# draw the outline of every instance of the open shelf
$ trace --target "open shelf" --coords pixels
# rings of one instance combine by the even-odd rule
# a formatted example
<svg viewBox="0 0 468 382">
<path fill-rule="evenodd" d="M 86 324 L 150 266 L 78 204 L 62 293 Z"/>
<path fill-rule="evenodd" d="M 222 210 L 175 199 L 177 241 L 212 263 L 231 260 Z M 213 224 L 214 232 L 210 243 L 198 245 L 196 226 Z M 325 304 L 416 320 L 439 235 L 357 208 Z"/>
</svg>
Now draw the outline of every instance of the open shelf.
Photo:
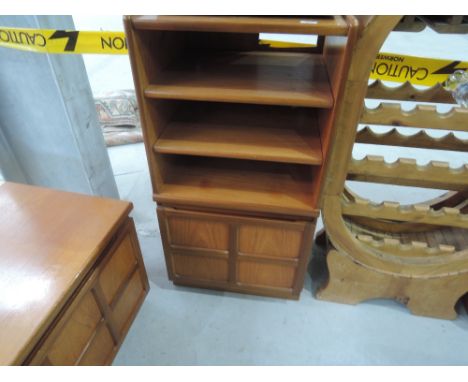
<svg viewBox="0 0 468 382">
<path fill-rule="evenodd" d="M 155 152 L 167 154 L 175 154 L 244 159 L 316 165 L 322 164 L 322 154 L 320 136 L 316 123 L 315 109 L 303 108 L 196 102 L 186 102 L 174 113 L 175 119 L 169 122 L 159 138 L 153 148 Z"/>
<path fill-rule="evenodd" d="M 314 208 L 318 190 L 316 172 L 316 168 L 309 166 L 238 160 L 166 155 L 163 160 L 162 186 L 154 199 L 159 203 L 169 203 L 217 208 L 290 214 L 304 216 L 316 216 L 318 212 Z"/>
<path fill-rule="evenodd" d="M 163 70 L 151 84 L 144 89 L 145 96 L 149 98 L 228 102 L 312 107 L 323 108 L 331 108 L 334 102 L 328 79 L 327 72 L 321 55 L 308 53 L 243 51 L 239 52 L 220 52 L 199 57 L 185 57 Z"/>
<path fill-rule="evenodd" d="M 136 16 L 131 19 L 136 29 L 145 30 L 174 30 L 216 32 L 259 33 L 263 32 L 270 33 L 310 34 L 323 35 L 346 35 L 348 30 L 347 22 L 340 16 L 317 16 L 313 17 L 309 16 L 302 17 L 298 16 L 287 17 L 243 16 Z"/>
</svg>

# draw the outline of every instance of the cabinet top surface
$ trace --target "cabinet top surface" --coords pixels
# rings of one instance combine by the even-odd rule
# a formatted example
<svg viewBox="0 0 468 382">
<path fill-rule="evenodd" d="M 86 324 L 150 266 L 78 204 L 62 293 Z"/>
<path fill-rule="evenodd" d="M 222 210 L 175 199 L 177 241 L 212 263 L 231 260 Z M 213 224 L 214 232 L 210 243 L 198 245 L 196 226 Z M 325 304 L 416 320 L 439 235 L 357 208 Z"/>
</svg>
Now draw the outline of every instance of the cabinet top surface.
<svg viewBox="0 0 468 382">
<path fill-rule="evenodd" d="M 147 30 L 175 30 L 196 31 L 219 32 L 256 33 L 262 32 L 279 33 L 294 33 L 328 35 L 346 35 L 348 30 L 348 26 L 345 20 L 342 16 L 147 16 L 132 16 L 133 25 L 138 29 Z"/>
<path fill-rule="evenodd" d="M 131 210 L 131 204 L 123 201 L 101 198 L 6 182 L 0 182 L 0 334 L 1 341 L 0 352 L 0 365 L 21 362 L 29 345 L 40 337 L 47 324 L 64 304 L 78 284 L 89 270 L 115 230 Z"/>
</svg>

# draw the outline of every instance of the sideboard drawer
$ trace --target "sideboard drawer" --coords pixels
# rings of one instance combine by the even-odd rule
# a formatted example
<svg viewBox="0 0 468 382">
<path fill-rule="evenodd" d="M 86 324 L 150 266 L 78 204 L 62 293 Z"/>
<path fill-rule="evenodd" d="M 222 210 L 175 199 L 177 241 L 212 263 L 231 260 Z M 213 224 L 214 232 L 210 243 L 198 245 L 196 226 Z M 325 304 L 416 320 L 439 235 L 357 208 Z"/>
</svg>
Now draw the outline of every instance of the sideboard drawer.
<svg viewBox="0 0 468 382">
<path fill-rule="evenodd" d="M 104 296 L 108 304 L 112 304 L 118 291 L 124 287 L 124 284 L 128 279 L 130 275 L 137 265 L 137 258 L 134 250 L 132 246 L 132 240 L 130 236 L 126 236 L 105 264 L 103 264 L 99 277 L 99 282 Z"/>
<path fill-rule="evenodd" d="M 92 340 L 96 330 L 103 318 L 98 304 L 91 290 L 87 290 L 82 296 L 78 296 L 65 315 L 59 322 L 49 335 L 49 340 L 42 349 L 43 354 L 39 354 L 33 362 L 33 364 L 53 365 L 75 365 L 86 348 L 88 343 Z"/>
<path fill-rule="evenodd" d="M 139 271 L 135 270 L 128 282 L 122 294 L 116 302 L 115 306 L 112 313 L 119 334 L 125 333 L 129 326 L 132 320 L 134 311 L 135 313 L 146 295 L 144 279 L 143 280 Z"/>
<path fill-rule="evenodd" d="M 27 364 L 36 365 L 103 365 L 111 363 L 130 326 L 136 313 L 141 305 L 148 290 L 148 282 L 137 240 L 136 234 L 132 220 L 128 219 L 127 223 L 119 232 L 111 245 L 99 259 L 75 295 L 64 308 L 59 315 L 55 322 L 41 340 Z"/>
<path fill-rule="evenodd" d="M 85 284 L 63 313 L 61 317 L 46 336 L 43 342 L 31 362 L 32 365 L 58 365 L 69 366 L 78 364 L 81 357 L 94 337 L 97 329 L 101 323 L 105 321 L 100 304 L 95 295 L 92 288 L 96 282 L 97 275 L 97 271 L 94 271 Z"/>
<path fill-rule="evenodd" d="M 88 348 L 81 359 L 78 365 L 85 366 L 107 365 L 112 359 L 116 351 L 116 346 L 113 339 L 109 329 L 103 320 L 102 322 L 95 334 L 95 335 Z"/>
</svg>

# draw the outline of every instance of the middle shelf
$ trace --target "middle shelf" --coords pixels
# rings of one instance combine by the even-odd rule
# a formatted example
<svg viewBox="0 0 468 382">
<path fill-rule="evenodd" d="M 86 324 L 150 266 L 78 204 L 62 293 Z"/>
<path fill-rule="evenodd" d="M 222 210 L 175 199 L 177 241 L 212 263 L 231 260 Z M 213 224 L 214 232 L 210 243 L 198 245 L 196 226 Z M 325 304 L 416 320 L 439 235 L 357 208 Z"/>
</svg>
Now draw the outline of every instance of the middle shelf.
<svg viewBox="0 0 468 382">
<path fill-rule="evenodd" d="M 315 110 L 308 108 L 278 107 L 254 105 L 190 102 L 186 102 L 183 107 L 178 109 L 173 118 L 167 125 L 159 138 L 153 146 L 155 152 L 165 154 L 175 154 L 256 160 L 316 165 L 320 165 L 322 161 L 322 153 L 320 136 L 317 124 Z"/>
</svg>

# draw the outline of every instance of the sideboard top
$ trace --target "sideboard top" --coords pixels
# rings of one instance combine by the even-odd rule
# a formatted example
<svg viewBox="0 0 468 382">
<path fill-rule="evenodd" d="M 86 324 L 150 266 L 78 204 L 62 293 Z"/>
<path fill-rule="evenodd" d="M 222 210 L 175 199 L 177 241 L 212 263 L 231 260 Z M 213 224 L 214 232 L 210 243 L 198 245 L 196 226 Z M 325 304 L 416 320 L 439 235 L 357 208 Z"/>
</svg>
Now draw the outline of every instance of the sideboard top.
<svg viewBox="0 0 468 382">
<path fill-rule="evenodd" d="M 131 203 L 122 201 L 89 196 L 26 185 L 5 182 L 0 185 L 0 365 L 16 363 L 25 357 L 30 350 L 28 346 L 33 338 L 39 338 L 52 319 L 63 306 L 73 291 L 83 279 L 111 237 L 128 214 L 132 207 Z"/>
</svg>

